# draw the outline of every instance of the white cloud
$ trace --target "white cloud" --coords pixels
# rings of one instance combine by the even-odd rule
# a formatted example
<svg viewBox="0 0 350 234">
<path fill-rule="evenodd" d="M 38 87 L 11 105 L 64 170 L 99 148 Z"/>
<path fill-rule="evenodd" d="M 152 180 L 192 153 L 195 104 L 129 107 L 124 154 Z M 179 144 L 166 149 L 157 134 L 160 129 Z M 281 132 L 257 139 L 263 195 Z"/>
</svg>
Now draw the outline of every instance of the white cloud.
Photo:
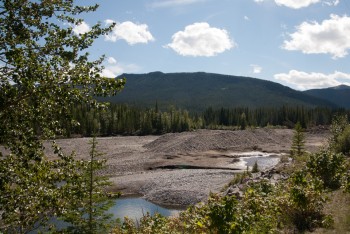
<svg viewBox="0 0 350 234">
<path fill-rule="evenodd" d="M 105 20 L 105 24 L 108 25 L 110 25 L 114 23 L 115 21 L 110 19 L 106 19 L 108 20 Z"/>
<path fill-rule="evenodd" d="M 76 25 L 75 24 L 72 30 L 73 30 L 73 31 L 76 35 L 83 34 L 84 34 L 90 31 L 91 29 L 89 25 L 85 22 L 84 21 L 80 23 L 81 24 Z"/>
<path fill-rule="evenodd" d="M 317 73 L 315 72 L 310 73 L 294 70 L 292 70 L 288 73 L 284 73 L 274 74 L 274 78 L 281 81 L 284 81 L 295 86 L 299 89 L 303 90 L 307 89 L 322 88 L 337 86 L 343 83 L 349 85 L 350 82 L 342 82 L 345 80 L 350 80 L 350 74 L 340 72 L 336 71 L 332 74 Z"/>
<path fill-rule="evenodd" d="M 337 6 L 340 2 L 340 0 L 327 0 L 329 1 L 324 1 L 324 5 L 325 4 L 329 6 Z"/>
<path fill-rule="evenodd" d="M 128 44 L 133 45 L 139 43 L 149 43 L 147 42 L 156 40 L 154 38 L 148 29 L 148 26 L 145 24 L 136 24 L 130 21 L 126 21 L 121 23 L 116 22 L 116 24 L 112 31 L 107 35 L 105 36 L 105 40 L 114 42 L 121 39 L 125 40 Z M 115 22 L 109 19 L 105 21 L 106 24 L 110 24 Z"/>
<path fill-rule="evenodd" d="M 250 21 L 250 18 L 248 16 L 244 16 L 244 20 L 249 21 Z"/>
<path fill-rule="evenodd" d="M 116 64 L 117 63 L 116 59 L 112 57 L 108 57 L 107 60 L 108 63 L 111 64 Z"/>
<path fill-rule="evenodd" d="M 275 3 L 278 5 L 282 5 L 290 8 L 297 9 L 305 7 L 307 7 L 312 4 L 317 3 L 321 0 L 275 0 Z"/>
<path fill-rule="evenodd" d="M 330 6 L 336 6 L 339 4 L 340 0 L 254 0 L 254 2 L 259 3 L 269 2 L 271 1 L 276 3 L 277 5 L 282 6 L 288 7 L 294 9 L 298 9 L 310 6 L 310 5 L 322 2 L 324 4 Z"/>
<path fill-rule="evenodd" d="M 249 65 L 252 67 L 253 71 L 251 71 L 255 74 L 258 74 L 262 72 L 262 67 L 258 65 L 254 64 Z"/>
<path fill-rule="evenodd" d="M 138 66 L 134 64 L 114 64 L 112 65 L 107 65 L 102 71 L 101 75 L 108 78 L 114 78 L 123 73 L 132 73 L 137 72 L 140 70 L 139 66 Z"/>
<path fill-rule="evenodd" d="M 151 7 L 155 8 L 170 7 L 174 7 L 178 6 L 194 4 L 194 3 L 206 1 L 204 0 L 163 0 L 159 0 L 154 2 L 151 4 Z"/>
<path fill-rule="evenodd" d="M 233 40 L 231 40 L 227 31 L 222 29 L 212 27 L 207 23 L 204 22 L 200 23 L 195 23 L 191 25 L 185 27 L 184 31 L 179 31 L 175 33 L 172 37 L 172 42 L 164 47 L 172 49 L 179 54 L 185 56 L 204 56 L 208 57 L 216 55 L 232 48 L 236 45 Z"/>
<path fill-rule="evenodd" d="M 292 40 L 285 40 L 282 48 L 289 50 L 299 50 L 306 54 L 331 54 L 333 59 L 345 57 L 348 53 L 347 49 L 350 49 L 350 17 L 346 16 L 341 17 L 337 15 L 331 15 L 329 20 L 325 20 L 320 24 L 316 22 L 304 22 L 297 27 L 297 31 L 289 35 Z"/>
</svg>

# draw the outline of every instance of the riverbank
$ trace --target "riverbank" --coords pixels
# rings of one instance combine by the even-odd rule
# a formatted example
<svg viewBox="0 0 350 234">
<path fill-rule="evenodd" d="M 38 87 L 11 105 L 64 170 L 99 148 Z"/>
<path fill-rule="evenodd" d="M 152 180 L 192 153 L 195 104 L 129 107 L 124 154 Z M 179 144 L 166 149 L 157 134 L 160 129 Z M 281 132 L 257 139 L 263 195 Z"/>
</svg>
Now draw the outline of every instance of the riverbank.
<svg viewBox="0 0 350 234">
<path fill-rule="evenodd" d="M 150 201 L 161 205 L 186 206 L 207 200 L 209 192 L 219 192 L 233 177 L 235 173 L 240 172 L 246 168 L 236 166 L 241 152 L 257 151 L 274 154 L 288 153 L 292 142 L 293 130 L 287 129 L 256 129 L 254 130 L 233 131 L 215 130 L 202 130 L 190 132 L 165 134 L 161 136 L 135 136 L 98 138 L 98 150 L 104 153 L 107 160 L 107 166 L 102 173 L 109 176 L 113 185 L 110 189 L 114 191 L 120 191 L 126 196 L 134 195 L 141 196 Z M 75 150 L 78 158 L 87 158 L 89 154 L 89 138 L 76 138 L 74 139 L 61 139 L 57 141 L 67 153 Z M 328 135 L 327 131 L 311 131 L 306 134 L 306 151 L 315 151 L 326 142 Z"/>
</svg>

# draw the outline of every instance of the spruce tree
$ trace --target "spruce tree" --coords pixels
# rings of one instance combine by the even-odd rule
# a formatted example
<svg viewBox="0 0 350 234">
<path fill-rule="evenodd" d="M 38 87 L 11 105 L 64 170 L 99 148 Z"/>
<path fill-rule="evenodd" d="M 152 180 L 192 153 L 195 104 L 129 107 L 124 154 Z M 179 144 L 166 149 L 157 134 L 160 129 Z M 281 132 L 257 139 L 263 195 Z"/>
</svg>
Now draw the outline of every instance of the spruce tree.
<svg viewBox="0 0 350 234">
<path fill-rule="evenodd" d="M 72 201 L 66 212 L 61 218 L 72 225 L 67 228 L 67 231 L 73 233 L 87 233 L 91 234 L 100 233 L 108 233 L 109 228 L 112 226 L 111 214 L 107 213 L 109 208 L 115 204 L 107 195 L 105 189 L 111 184 L 108 180 L 109 177 L 97 175 L 105 166 L 106 160 L 100 158 L 103 154 L 97 151 L 97 141 L 95 137 L 91 141 L 90 160 L 86 161 L 81 161 L 77 170 L 81 171 L 81 176 L 77 178 L 76 185 L 79 188 L 75 190 L 80 192 L 76 201 Z"/>
<path fill-rule="evenodd" d="M 304 154 L 304 149 L 305 141 L 304 130 L 301 125 L 298 121 L 294 128 L 294 134 L 291 149 L 291 155 L 293 158 L 301 156 Z"/>
</svg>

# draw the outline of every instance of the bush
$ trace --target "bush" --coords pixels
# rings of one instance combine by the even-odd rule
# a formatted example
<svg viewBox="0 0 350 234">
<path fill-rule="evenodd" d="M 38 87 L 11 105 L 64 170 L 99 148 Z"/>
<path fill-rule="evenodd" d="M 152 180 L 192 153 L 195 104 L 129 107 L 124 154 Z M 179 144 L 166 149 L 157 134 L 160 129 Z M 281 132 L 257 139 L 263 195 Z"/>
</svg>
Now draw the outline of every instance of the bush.
<svg viewBox="0 0 350 234">
<path fill-rule="evenodd" d="M 307 162 L 307 171 L 313 176 L 320 179 L 322 181 L 325 188 L 338 189 L 341 185 L 341 180 L 343 175 L 346 170 L 345 158 L 342 154 L 324 150 L 318 153 L 312 154 Z"/>
<path fill-rule="evenodd" d="M 338 115 L 334 116 L 330 130 L 331 132 L 331 136 L 329 140 L 329 149 L 338 153 L 342 152 L 343 153 L 349 153 L 350 147 L 349 137 L 350 135 L 350 126 L 348 120 L 348 116 L 346 115 Z"/>
<path fill-rule="evenodd" d="M 350 126 L 349 124 L 337 138 L 337 144 L 336 142 L 335 148 L 336 152 L 342 153 L 348 155 L 350 152 Z"/>
<path fill-rule="evenodd" d="M 277 190 L 276 198 L 279 204 L 279 208 L 283 211 L 281 214 L 281 220 L 288 230 L 294 227 L 300 232 L 307 230 L 311 230 L 315 228 L 323 225 L 323 222 L 327 216 L 323 215 L 323 208 L 326 200 L 322 192 L 322 182 L 316 178 L 314 178 L 309 174 L 304 171 L 298 171 L 285 183 L 281 183 L 279 188 Z"/>
</svg>

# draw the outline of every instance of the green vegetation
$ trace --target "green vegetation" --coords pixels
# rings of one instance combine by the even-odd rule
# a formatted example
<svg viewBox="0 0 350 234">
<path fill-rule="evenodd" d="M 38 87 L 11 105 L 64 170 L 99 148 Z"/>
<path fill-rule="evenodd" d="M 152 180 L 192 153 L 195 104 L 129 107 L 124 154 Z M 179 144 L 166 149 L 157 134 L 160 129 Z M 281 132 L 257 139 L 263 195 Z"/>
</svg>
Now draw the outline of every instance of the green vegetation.
<svg viewBox="0 0 350 234">
<path fill-rule="evenodd" d="M 65 130 L 68 122 L 73 128 L 78 124 L 72 117 L 72 107 L 80 103 L 95 108 L 104 106 L 91 97 L 114 95 L 123 88 L 125 81 L 118 79 L 108 79 L 100 76 L 103 57 L 91 62 L 87 50 L 97 37 L 110 31 L 114 25 L 104 29 L 98 24 L 94 25 L 89 32 L 81 35 L 74 35 L 72 27 L 81 23 L 80 15 L 95 11 L 98 6 L 76 6 L 72 0 L 47 1 L 7 0 L 0 3 L 1 12 L 0 17 L 0 123 L 0 141 L 6 149 L 0 156 L 0 232 L 7 233 L 27 233 L 39 226 L 46 227 L 51 217 L 61 217 L 72 212 L 76 209 L 72 204 L 78 199 L 77 204 L 83 196 L 83 187 L 79 184 L 86 170 L 85 164 L 75 159 L 74 154 L 68 155 L 64 154 L 54 140 L 57 135 L 66 135 Z M 52 148 L 44 149 L 43 140 L 51 140 Z M 46 156 L 44 150 L 49 150 L 56 156 L 50 159 Z"/>
<path fill-rule="evenodd" d="M 310 158 L 306 164 L 307 168 L 311 175 L 318 178 L 322 181 L 325 188 L 334 189 L 338 189 L 341 185 L 341 180 L 347 170 L 346 165 L 346 161 L 344 155 L 325 150 L 320 151 L 320 152 L 310 155 Z"/>
<path fill-rule="evenodd" d="M 147 109 L 143 109 L 127 105 L 111 104 L 106 108 L 102 109 L 80 104 L 73 107 L 71 111 L 72 117 L 80 125 L 72 125 L 70 121 L 61 121 L 65 127 L 65 132 L 67 136 L 75 134 L 86 136 L 91 136 L 94 129 L 96 129 L 98 135 L 104 136 L 117 135 L 137 135 L 160 134 L 171 132 L 180 132 L 203 128 L 210 129 L 218 129 L 235 130 L 247 128 L 274 126 L 283 126 L 293 128 L 298 121 L 303 128 L 324 125 L 331 125 L 332 117 L 335 113 L 349 113 L 344 110 L 334 110 L 327 108 L 318 108 L 292 107 L 284 106 L 280 108 L 261 108 L 257 109 L 241 108 L 228 109 L 222 108 L 216 110 L 209 108 L 201 113 L 195 113 L 171 107 L 163 111 L 159 109 L 156 102 L 155 108 Z"/>
<path fill-rule="evenodd" d="M 112 214 L 108 214 L 105 212 L 115 204 L 105 192 L 106 188 L 111 185 L 107 177 L 96 175 L 102 168 L 103 170 L 106 160 L 98 159 L 103 155 L 96 150 L 97 142 L 94 137 L 91 142 L 90 159 L 89 161 L 81 161 L 79 165 L 80 167 L 75 169 L 81 171 L 80 177 L 74 178 L 75 190 L 74 199 L 69 203 L 66 211 L 58 218 L 70 224 L 65 231 L 69 233 L 106 233 L 112 226 L 112 219 L 111 221 Z"/>
<path fill-rule="evenodd" d="M 350 107 L 350 101 L 349 103 L 350 97 L 350 87 L 345 85 L 341 85 L 339 86 L 322 89 L 314 89 L 305 91 L 303 92 L 307 94 L 317 98 L 324 99 L 336 104 L 340 107 L 349 109 Z"/>
<path fill-rule="evenodd" d="M 254 173 L 259 172 L 259 168 L 257 160 L 256 160 L 254 164 L 253 165 L 251 172 Z"/>
<path fill-rule="evenodd" d="M 157 107 L 167 105 L 171 91 L 159 88 L 161 95 L 155 109 L 141 110 L 121 105 L 112 105 L 107 109 L 93 98 L 114 95 L 123 88 L 125 81 L 120 79 L 109 79 L 100 77 L 102 58 L 91 62 L 86 51 L 97 37 L 110 31 L 114 25 L 107 28 L 95 25 L 85 34 L 75 35 L 71 26 L 82 22 L 78 15 L 97 10 L 97 6 L 84 7 L 76 6 L 72 0 L 47 1 L 8 0 L 0 2 L 0 59 L 2 63 L 0 70 L 0 139 L 6 150 L 0 154 L 0 233 L 27 233 L 40 227 L 53 233 L 59 232 L 48 222 L 51 217 L 58 217 L 72 224 L 61 232 L 74 233 L 92 233 L 107 232 L 111 225 L 105 211 L 111 205 L 103 189 L 108 185 L 107 178 L 96 175 L 104 165 L 104 160 L 97 160 L 96 141 L 92 141 L 89 161 L 76 160 L 74 153 L 66 155 L 54 140 L 58 136 L 73 134 L 92 135 L 97 132 L 102 135 L 125 134 L 161 134 L 167 132 L 186 131 L 202 127 L 215 128 L 226 126 L 241 128 L 275 125 L 290 126 L 299 121 L 302 127 L 329 123 L 333 112 L 327 108 L 305 108 L 300 106 L 315 106 L 323 102 L 274 83 L 259 80 L 202 73 L 188 74 L 186 82 L 178 78 L 179 74 L 165 77 L 161 72 L 151 74 L 161 84 L 179 81 L 167 87 L 182 89 L 177 95 L 184 98 L 176 99 L 179 105 L 194 110 L 197 103 L 186 106 L 188 100 L 196 100 L 187 93 L 189 88 L 200 103 L 199 108 L 222 105 L 221 100 L 233 102 L 225 108 L 214 110 L 210 107 L 201 114 L 195 113 L 191 115 L 186 111 L 171 108 L 164 113 Z M 301 232 L 319 227 L 327 227 L 333 223 L 331 217 L 324 213 L 325 197 L 329 190 L 341 189 L 350 192 L 350 178 L 348 158 L 344 156 L 349 154 L 349 125 L 347 116 L 338 116 L 333 122 L 329 149 L 309 156 L 305 154 L 306 162 L 300 161 L 301 166 L 291 172 L 290 178 L 273 186 L 263 181 L 244 185 L 243 197 L 240 201 L 235 197 L 212 194 L 207 203 L 192 207 L 175 218 L 145 215 L 138 226 L 127 218 L 122 225 L 113 227 L 113 233 L 276 233 L 284 230 Z M 134 78 L 141 86 L 156 89 L 149 80 Z M 232 183 L 243 183 L 249 172 L 236 177 Z M 213 99 L 218 90 L 229 97 L 225 99 Z M 302 140 L 295 140 L 297 153 L 301 153 Z M 51 141 L 51 148 L 44 149 L 43 140 Z M 51 150 L 55 157 L 48 158 L 44 150 Z M 195 81 L 200 89 L 196 90 L 188 83 Z M 238 98 L 241 92 L 245 93 L 246 103 Z M 153 101 L 159 98 L 144 96 L 144 101 Z M 133 91 L 147 96 L 135 86 Z M 238 108 L 237 103 L 254 108 Z M 256 85 L 254 96 L 251 91 L 252 84 Z M 132 102 L 138 99 L 122 96 Z M 261 106 L 277 106 L 277 108 L 265 108 Z M 134 81 L 130 75 L 130 85 Z M 290 107 L 285 103 L 294 103 Z M 198 95 L 201 89 L 204 94 Z M 282 92 L 285 98 L 280 98 Z M 257 103 L 258 108 L 251 103 Z"/>
<path fill-rule="evenodd" d="M 291 148 L 291 155 L 294 159 L 296 157 L 300 157 L 305 153 L 304 150 L 304 146 L 305 142 L 304 137 L 305 139 L 303 132 L 304 131 L 299 121 L 297 123 L 294 128 L 294 133 L 293 140 Z"/>
<path fill-rule="evenodd" d="M 350 233 L 350 193 L 345 193 L 341 190 L 336 190 L 326 194 L 330 198 L 325 205 L 324 209 L 325 213 L 331 214 L 334 221 L 334 223 L 331 228 L 320 228 L 313 231 L 312 233 L 316 234 L 320 234 L 343 233 Z"/>
</svg>

